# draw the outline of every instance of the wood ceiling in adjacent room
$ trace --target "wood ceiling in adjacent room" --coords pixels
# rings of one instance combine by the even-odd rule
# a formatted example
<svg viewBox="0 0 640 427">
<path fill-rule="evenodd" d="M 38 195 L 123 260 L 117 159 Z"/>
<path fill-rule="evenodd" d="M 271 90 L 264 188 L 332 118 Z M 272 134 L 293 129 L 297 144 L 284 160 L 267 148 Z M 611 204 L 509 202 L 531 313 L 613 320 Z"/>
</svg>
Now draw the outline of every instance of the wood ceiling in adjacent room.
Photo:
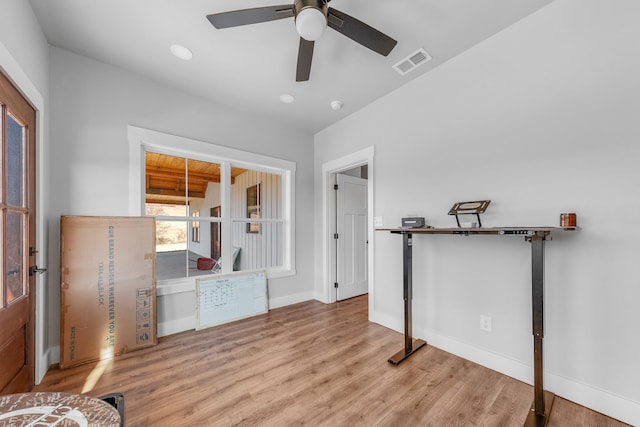
<svg viewBox="0 0 640 427">
<path fill-rule="evenodd" d="M 208 184 L 213 182 L 220 183 L 220 168 L 219 164 L 156 153 L 147 152 L 145 158 L 145 191 L 147 203 L 175 204 L 182 205 L 194 199 L 204 199 Z M 231 171 L 231 180 L 233 185 L 236 176 L 242 173 L 246 170 L 233 167 Z"/>
</svg>

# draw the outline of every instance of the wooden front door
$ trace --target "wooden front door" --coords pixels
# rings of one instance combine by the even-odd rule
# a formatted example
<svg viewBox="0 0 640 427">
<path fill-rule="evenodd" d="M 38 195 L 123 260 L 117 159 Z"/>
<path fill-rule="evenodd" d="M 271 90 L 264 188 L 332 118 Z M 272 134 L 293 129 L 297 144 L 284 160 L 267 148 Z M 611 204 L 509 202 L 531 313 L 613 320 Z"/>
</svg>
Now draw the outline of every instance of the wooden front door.
<svg viewBox="0 0 640 427">
<path fill-rule="evenodd" d="M 1 146 L 0 156 L 2 173 L 0 177 L 0 251 L 2 255 L 0 266 L 0 359 L 2 366 L 0 370 L 0 394 L 30 391 L 34 383 L 35 325 L 35 279 L 30 273 L 30 266 L 35 258 L 35 111 L 21 95 L 6 77 L 0 73 L 0 124 Z"/>
</svg>

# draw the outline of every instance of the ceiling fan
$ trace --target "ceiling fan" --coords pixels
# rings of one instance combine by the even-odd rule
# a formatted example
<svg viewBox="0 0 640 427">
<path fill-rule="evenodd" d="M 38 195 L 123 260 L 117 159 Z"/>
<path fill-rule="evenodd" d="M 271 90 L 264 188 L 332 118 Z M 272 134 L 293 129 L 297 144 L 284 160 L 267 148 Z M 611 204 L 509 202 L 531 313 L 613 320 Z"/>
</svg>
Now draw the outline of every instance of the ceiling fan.
<svg viewBox="0 0 640 427">
<path fill-rule="evenodd" d="M 386 57 L 396 45 L 397 41 L 351 16 L 328 6 L 329 0 L 294 0 L 294 4 L 288 4 L 230 11 L 208 15 L 208 19 L 215 28 L 220 29 L 240 26 L 294 17 L 297 31 L 300 36 L 300 40 L 297 63 L 296 81 L 307 81 L 309 78 L 315 41 L 319 39 L 327 26 L 362 45 Z"/>
</svg>

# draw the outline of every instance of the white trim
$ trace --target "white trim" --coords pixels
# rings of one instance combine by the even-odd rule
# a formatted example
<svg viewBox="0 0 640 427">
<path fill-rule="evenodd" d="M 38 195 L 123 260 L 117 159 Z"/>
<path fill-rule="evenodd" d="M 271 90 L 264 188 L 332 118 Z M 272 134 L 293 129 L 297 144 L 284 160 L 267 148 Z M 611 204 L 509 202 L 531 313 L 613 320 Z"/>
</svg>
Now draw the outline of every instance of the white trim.
<svg viewBox="0 0 640 427">
<path fill-rule="evenodd" d="M 190 316 L 165 322 L 158 321 L 157 326 L 157 333 L 158 337 L 166 336 L 182 332 L 191 330 L 195 330 L 196 321 L 195 314 L 194 316 Z"/>
<path fill-rule="evenodd" d="M 232 219 L 231 212 L 231 207 L 232 203 L 231 199 L 232 191 L 230 188 L 231 182 L 231 166 L 229 162 L 222 161 L 220 169 L 221 177 L 220 185 L 221 195 L 221 217 L 227 221 L 222 220 L 221 242 L 233 242 L 233 225 L 229 226 L 224 223 L 228 223 Z M 222 263 L 222 272 L 225 273 L 231 271 L 233 266 L 232 259 L 232 255 L 230 250 L 226 250 L 226 245 L 222 245 L 221 253 Z"/>
<path fill-rule="evenodd" d="M 0 68 L 36 110 L 36 130 L 37 134 L 36 147 L 36 246 L 38 250 L 36 257 L 36 264 L 41 267 L 45 267 L 47 263 L 47 231 L 45 219 L 45 196 L 48 192 L 43 189 L 48 180 L 46 176 L 45 147 L 45 119 L 46 115 L 44 98 L 30 79 L 2 42 L 0 40 Z M 46 273 L 36 275 L 35 340 L 35 366 L 34 378 L 35 384 L 39 384 L 46 373 L 53 359 L 51 356 L 52 352 L 45 348 L 48 320 L 44 317 L 48 311 L 46 307 Z"/>
<path fill-rule="evenodd" d="M 295 276 L 297 273 L 295 269 L 281 268 L 275 268 L 273 269 L 268 269 L 266 270 L 267 274 L 267 279 L 271 279 L 287 277 Z M 291 253 L 292 259 L 294 255 L 294 250 Z"/>
<path fill-rule="evenodd" d="M 30 79 L 24 72 L 0 40 L 0 67 L 18 89 L 34 107 L 41 115 L 45 104 L 42 96 Z"/>
<path fill-rule="evenodd" d="M 308 292 L 297 293 L 275 298 L 269 298 L 269 310 L 276 309 L 282 307 L 307 301 L 315 299 L 312 291 L 306 291 Z"/>
<path fill-rule="evenodd" d="M 162 153 L 182 155 L 189 158 L 221 163 L 221 183 L 223 207 L 222 217 L 230 221 L 230 193 L 225 191 L 226 183 L 230 178 L 231 165 L 265 172 L 282 174 L 283 182 L 283 204 L 284 238 L 285 244 L 283 261 L 284 265 L 267 273 L 268 278 L 289 276 L 295 274 L 295 179 L 296 163 L 294 162 L 226 147 L 207 142 L 151 130 L 129 125 L 127 130 L 129 142 L 129 214 L 133 216 L 143 215 L 144 209 L 142 197 L 144 185 L 144 177 L 142 173 L 144 169 L 144 152 L 146 148 Z M 230 266 L 231 250 L 222 252 L 222 266 Z M 231 241 L 231 227 L 223 227 L 223 240 Z"/>
<path fill-rule="evenodd" d="M 196 277 L 188 277 L 184 278 L 165 280 L 160 280 L 156 281 L 156 295 L 157 297 L 176 294 L 186 292 L 195 292 L 195 281 Z"/>
<path fill-rule="evenodd" d="M 285 213 L 284 234 L 283 238 L 285 242 L 290 242 L 284 246 L 284 256 L 285 264 L 282 269 L 278 270 L 268 271 L 266 276 L 269 278 L 282 277 L 295 275 L 296 269 L 296 261 L 295 232 L 296 228 L 295 217 L 295 210 L 296 172 L 295 168 L 286 170 L 283 176 L 284 180 L 283 197 L 283 208 Z"/>
<path fill-rule="evenodd" d="M 322 164 L 322 235 L 321 239 L 322 245 L 322 294 L 315 298 L 327 303 L 336 302 L 336 294 L 332 278 L 334 274 L 331 270 L 333 250 L 333 244 L 332 231 L 334 203 L 331 196 L 333 189 L 332 174 L 368 164 L 368 202 L 367 237 L 369 242 L 368 253 L 368 292 L 373 295 L 374 289 L 374 241 L 373 237 L 374 197 L 374 147 L 370 146 L 361 150 L 331 161 Z M 369 298 L 369 313 L 373 313 L 373 306 L 374 298 Z"/>
<path fill-rule="evenodd" d="M 48 356 L 50 361 L 56 361 L 52 363 L 58 363 L 60 360 L 60 345 L 56 345 L 51 347 L 50 347 L 48 351 L 49 355 Z"/>
<path fill-rule="evenodd" d="M 545 373 L 546 388 L 560 396 L 574 402 L 576 402 L 588 408 L 624 422 L 636 426 L 640 426 L 640 403 L 608 392 L 604 390 L 557 375 Z"/>
</svg>

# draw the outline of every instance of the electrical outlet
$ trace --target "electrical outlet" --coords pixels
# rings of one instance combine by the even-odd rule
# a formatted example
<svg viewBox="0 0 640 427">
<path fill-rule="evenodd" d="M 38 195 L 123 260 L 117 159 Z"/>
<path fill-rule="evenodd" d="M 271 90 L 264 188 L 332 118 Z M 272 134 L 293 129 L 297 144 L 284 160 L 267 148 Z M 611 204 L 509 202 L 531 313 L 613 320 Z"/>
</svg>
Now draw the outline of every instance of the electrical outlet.
<svg viewBox="0 0 640 427">
<path fill-rule="evenodd" d="M 382 227 L 383 225 L 383 217 L 379 216 L 375 216 L 377 217 L 374 217 L 374 226 L 377 227 Z"/>
<path fill-rule="evenodd" d="M 492 330 L 492 318 L 489 316 L 484 315 L 480 315 L 480 329 L 487 332 L 491 332 Z"/>
</svg>

